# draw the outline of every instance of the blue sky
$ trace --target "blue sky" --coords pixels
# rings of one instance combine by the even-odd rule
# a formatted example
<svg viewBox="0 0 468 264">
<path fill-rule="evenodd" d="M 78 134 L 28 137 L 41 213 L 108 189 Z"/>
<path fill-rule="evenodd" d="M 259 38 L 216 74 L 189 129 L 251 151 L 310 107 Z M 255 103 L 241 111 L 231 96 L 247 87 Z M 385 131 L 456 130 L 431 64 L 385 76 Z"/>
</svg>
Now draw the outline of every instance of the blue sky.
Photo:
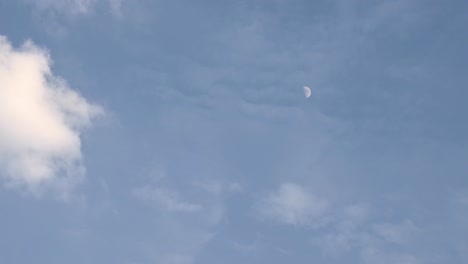
<svg viewBox="0 0 468 264">
<path fill-rule="evenodd" d="M 0 263 L 119 263 L 126 264 L 295 263 L 467 263 L 468 259 L 468 129 L 467 115 L 468 5 L 465 1 L 382 1 L 360 0 L 347 1 L 257 0 L 226 1 L 72 0 L 0 0 L 0 235 Z M 305 99 L 302 86 L 312 87 L 312 97 Z"/>
</svg>

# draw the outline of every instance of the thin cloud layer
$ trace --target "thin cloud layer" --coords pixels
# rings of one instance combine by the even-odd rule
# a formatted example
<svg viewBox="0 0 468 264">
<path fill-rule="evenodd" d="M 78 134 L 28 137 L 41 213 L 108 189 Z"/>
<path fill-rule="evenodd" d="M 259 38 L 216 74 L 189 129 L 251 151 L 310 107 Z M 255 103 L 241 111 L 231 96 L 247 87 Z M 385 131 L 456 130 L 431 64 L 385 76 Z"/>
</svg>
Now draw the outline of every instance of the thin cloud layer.
<svg viewBox="0 0 468 264">
<path fill-rule="evenodd" d="M 0 173 L 0 178 L 9 186 L 20 186 L 36 193 L 46 186 L 54 186 L 64 193 L 84 175 L 84 168 L 81 163 L 82 158 L 80 132 L 91 124 L 93 117 L 103 112 L 100 107 L 89 103 L 80 95 L 68 87 L 65 81 L 54 76 L 50 68 L 50 58 L 47 52 L 36 46 L 30 41 L 26 42 L 20 49 L 13 48 L 6 37 L 0 36 Z"/>
<path fill-rule="evenodd" d="M 279 190 L 271 194 L 260 203 L 260 213 L 265 217 L 273 219 L 282 224 L 299 225 L 306 225 L 311 223 L 322 215 L 327 208 L 327 201 L 314 196 L 298 185 L 294 183 L 285 183 L 280 186 Z"/>
<path fill-rule="evenodd" d="M 414 225 L 412 221 L 408 220 L 401 224 L 397 224 L 389 223 L 378 224 L 374 226 L 374 230 L 379 236 L 392 243 L 398 244 L 404 246 L 411 244 L 411 240 L 412 236 L 420 231 L 419 228 Z"/>
<path fill-rule="evenodd" d="M 149 243 L 154 246 L 150 253 L 152 261 L 156 263 L 179 264 L 194 263 L 197 256 L 216 235 L 218 231 L 217 227 L 223 219 L 225 214 L 223 193 L 230 192 L 229 188 L 222 188 L 220 184 L 190 184 L 188 188 L 182 188 L 181 184 L 177 180 L 177 175 L 172 174 L 168 176 L 165 170 L 157 170 L 154 183 L 138 187 L 132 190 L 132 195 L 145 204 L 154 207 L 149 212 L 153 211 L 157 216 L 154 220 L 154 230 L 157 230 L 157 234 L 152 237 Z M 166 241 L 163 245 L 157 241 Z M 199 195 L 193 196 L 196 192 Z"/>
<path fill-rule="evenodd" d="M 110 8 L 112 13 L 117 16 L 122 16 L 122 7 L 124 0 L 67 0 L 24 0 L 32 4 L 41 11 L 52 11 L 67 15 L 84 15 L 90 13 L 95 10 L 99 2 L 103 2 L 107 3 L 108 8 Z"/>
<path fill-rule="evenodd" d="M 82 14 L 87 13 L 90 11 L 97 1 L 98 0 L 38 0 L 33 2 L 38 8 L 43 9 L 54 9 L 63 12 L 73 14 Z"/>
<path fill-rule="evenodd" d="M 305 188 L 295 183 L 288 182 L 281 185 L 278 190 L 263 198 L 259 208 L 259 213 L 266 218 L 279 224 L 299 226 L 303 227 L 312 226 L 316 232 L 310 236 L 311 242 L 320 249 L 324 257 L 331 260 L 339 260 L 344 259 L 352 254 L 358 253 L 361 263 L 409 263 L 413 264 L 420 263 L 420 256 L 415 255 L 417 242 L 422 231 L 411 219 L 407 219 L 402 222 L 376 222 L 371 216 L 369 205 L 359 203 L 342 206 L 332 203 L 326 199 L 315 196 Z"/>
<path fill-rule="evenodd" d="M 200 205 L 182 201 L 179 197 L 178 193 L 172 190 L 164 188 L 152 188 L 149 186 L 143 186 L 145 187 L 138 188 L 133 191 L 134 195 L 144 200 L 148 200 L 155 203 L 159 206 L 169 211 L 176 212 L 185 212 L 185 213 L 198 211 L 202 208 Z"/>
</svg>

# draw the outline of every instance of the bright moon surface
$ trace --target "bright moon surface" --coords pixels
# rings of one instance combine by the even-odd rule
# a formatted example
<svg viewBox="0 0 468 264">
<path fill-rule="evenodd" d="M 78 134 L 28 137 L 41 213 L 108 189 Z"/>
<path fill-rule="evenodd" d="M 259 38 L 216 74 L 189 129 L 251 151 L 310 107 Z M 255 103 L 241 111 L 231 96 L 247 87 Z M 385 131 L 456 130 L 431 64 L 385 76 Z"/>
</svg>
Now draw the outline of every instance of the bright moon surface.
<svg viewBox="0 0 468 264">
<path fill-rule="evenodd" d="M 304 94 L 306 98 L 309 98 L 311 94 L 311 89 L 309 87 L 305 86 L 304 87 Z"/>
</svg>

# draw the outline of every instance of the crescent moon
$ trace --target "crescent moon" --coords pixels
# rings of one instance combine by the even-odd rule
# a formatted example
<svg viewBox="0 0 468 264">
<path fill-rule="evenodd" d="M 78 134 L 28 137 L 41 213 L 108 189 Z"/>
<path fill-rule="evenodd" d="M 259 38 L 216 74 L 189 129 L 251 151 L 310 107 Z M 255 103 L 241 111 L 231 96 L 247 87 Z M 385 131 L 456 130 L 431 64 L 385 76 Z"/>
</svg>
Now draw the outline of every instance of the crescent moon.
<svg viewBox="0 0 468 264">
<path fill-rule="evenodd" d="M 304 94 L 306 98 L 309 98 L 311 94 L 311 89 L 309 87 L 305 86 L 304 87 Z"/>
</svg>

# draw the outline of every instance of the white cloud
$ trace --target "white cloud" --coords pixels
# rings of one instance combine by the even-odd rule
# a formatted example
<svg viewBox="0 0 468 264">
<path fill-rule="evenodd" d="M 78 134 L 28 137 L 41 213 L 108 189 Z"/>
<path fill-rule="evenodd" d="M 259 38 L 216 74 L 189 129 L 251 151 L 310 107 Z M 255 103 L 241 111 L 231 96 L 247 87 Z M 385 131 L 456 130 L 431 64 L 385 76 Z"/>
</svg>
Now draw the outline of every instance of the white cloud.
<svg viewBox="0 0 468 264">
<path fill-rule="evenodd" d="M 0 170 L 0 177 L 10 186 L 21 186 L 37 193 L 45 186 L 58 187 L 63 194 L 77 181 L 84 175 L 84 168 L 81 164 L 82 159 L 80 134 L 84 128 L 90 125 L 93 118 L 102 111 L 99 107 L 88 103 L 84 98 L 68 87 L 64 80 L 59 79 L 52 74 L 50 67 L 50 58 L 47 52 L 34 45 L 31 41 L 26 42 L 20 49 L 13 48 L 6 38 L 0 35 Z"/>
<path fill-rule="evenodd" d="M 294 183 L 283 183 L 279 189 L 262 199 L 257 208 L 262 216 L 282 224 L 306 226 L 310 226 L 317 231 L 311 238 L 311 242 L 321 250 L 324 256 L 337 260 L 343 260 L 347 257 L 358 253 L 359 258 L 362 263 L 399 263 L 414 264 L 421 263 L 421 256 L 415 254 L 418 242 L 423 230 L 410 219 L 399 222 L 376 222 L 372 218 L 371 206 L 366 203 L 358 203 L 342 206 L 330 202 L 326 199 L 315 196 L 304 187 Z"/>
<path fill-rule="evenodd" d="M 203 208 L 199 205 L 182 201 L 179 196 L 180 196 L 177 192 L 166 188 L 158 187 L 153 188 L 149 186 L 143 186 L 145 187 L 138 188 L 133 191 L 134 195 L 145 200 L 153 202 L 160 207 L 169 211 L 176 212 L 195 212 L 200 210 Z"/>
<path fill-rule="evenodd" d="M 294 183 L 285 183 L 280 186 L 279 190 L 271 194 L 260 203 L 258 208 L 261 215 L 265 217 L 273 219 L 282 224 L 299 225 L 303 225 L 314 224 L 323 214 L 327 208 L 327 201 L 323 199 L 316 197 L 300 186 Z"/>
</svg>

